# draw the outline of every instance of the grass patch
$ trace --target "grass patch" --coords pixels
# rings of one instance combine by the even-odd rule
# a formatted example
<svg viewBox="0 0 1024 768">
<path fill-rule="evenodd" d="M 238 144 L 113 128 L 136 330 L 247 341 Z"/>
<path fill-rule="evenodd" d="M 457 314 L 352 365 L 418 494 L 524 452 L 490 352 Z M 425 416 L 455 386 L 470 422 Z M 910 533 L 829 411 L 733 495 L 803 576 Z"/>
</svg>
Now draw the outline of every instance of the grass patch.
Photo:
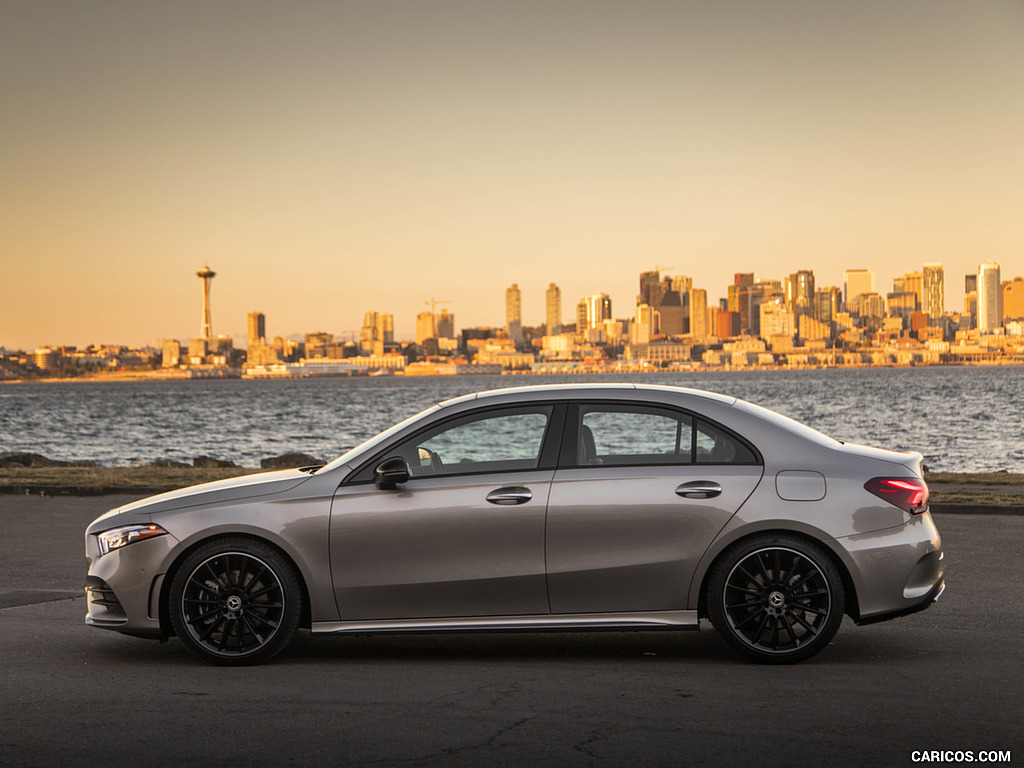
<svg viewBox="0 0 1024 768">
<path fill-rule="evenodd" d="M 260 472 L 264 470 L 245 468 L 212 468 L 208 469 L 140 466 L 136 467 L 48 467 L 0 468 L 0 487 L 51 488 L 70 488 L 96 491 L 110 488 L 123 489 L 171 490 L 212 481 Z"/>
<path fill-rule="evenodd" d="M 1024 486 L 1024 474 L 1003 472 L 987 473 L 965 473 L 929 472 L 925 474 L 925 479 L 929 486 L 936 484 L 979 485 L 1019 486 Z"/>
</svg>

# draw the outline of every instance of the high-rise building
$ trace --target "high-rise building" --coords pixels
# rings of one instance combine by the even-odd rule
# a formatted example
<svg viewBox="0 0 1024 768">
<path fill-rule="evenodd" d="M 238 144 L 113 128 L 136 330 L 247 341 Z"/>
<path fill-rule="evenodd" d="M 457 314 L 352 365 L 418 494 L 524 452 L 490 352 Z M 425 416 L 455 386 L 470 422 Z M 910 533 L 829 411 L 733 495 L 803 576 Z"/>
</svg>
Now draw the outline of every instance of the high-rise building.
<svg viewBox="0 0 1024 768">
<path fill-rule="evenodd" d="M 844 297 L 848 313 L 857 312 L 859 307 L 858 298 L 861 294 L 870 293 L 875 293 L 875 277 L 874 272 L 864 269 L 845 270 L 844 277 Z"/>
<path fill-rule="evenodd" d="M 834 321 L 839 312 L 843 311 L 843 297 L 842 290 L 837 287 L 827 287 L 815 290 L 814 301 L 813 319 L 823 323 L 830 323 Z"/>
<path fill-rule="evenodd" d="M 905 293 L 914 295 L 915 305 L 915 311 L 922 309 L 924 300 L 924 276 L 922 272 L 917 271 L 913 271 L 904 274 L 901 278 L 894 280 L 894 293 Z"/>
<path fill-rule="evenodd" d="M 426 341 L 437 338 L 436 318 L 433 312 L 425 311 L 418 314 L 416 320 L 416 344 L 422 346 Z"/>
<path fill-rule="evenodd" d="M 977 282 L 978 304 L 978 313 L 977 328 L 982 331 L 991 331 L 1002 327 L 1002 319 L 1000 269 L 999 264 L 994 262 L 985 262 L 979 266 Z"/>
<path fill-rule="evenodd" d="M 1002 283 L 1002 317 L 1004 326 L 1009 321 L 1024 320 L 1024 278 L 1018 276 L 1012 280 Z"/>
<path fill-rule="evenodd" d="M 923 271 L 921 308 L 932 319 L 942 318 L 945 314 L 944 291 L 944 272 L 942 264 L 924 264 Z"/>
<path fill-rule="evenodd" d="M 260 312 L 250 312 L 247 317 L 247 343 L 248 347 L 266 343 L 265 316 Z"/>
<path fill-rule="evenodd" d="M 657 310 L 660 306 L 665 289 L 660 276 L 660 272 L 656 270 L 641 273 L 639 279 L 640 292 L 637 298 L 637 304 L 648 304 L 653 310 Z"/>
<path fill-rule="evenodd" d="M 706 289 L 691 289 L 690 294 L 690 333 L 695 342 L 702 342 L 708 337 L 708 328 L 707 293 Z"/>
<path fill-rule="evenodd" d="M 454 318 L 454 314 L 450 313 L 448 309 L 442 309 L 436 320 L 437 338 L 455 339 Z"/>
<path fill-rule="evenodd" d="M 812 270 L 800 270 L 787 278 L 785 285 L 787 307 L 798 317 L 802 315 L 812 315 L 815 291 L 814 275 Z"/>
<path fill-rule="evenodd" d="M 688 317 L 684 313 L 681 295 L 677 290 L 669 290 L 664 293 L 659 311 L 660 315 L 660 327 L 659 332 L 669 336 L 676 335 L 681 335 L 687 332 L 687 325 Z"/>
<path fill-rule="evenodd" d="M 517 283 L 514 283 L 506 289 L 506 329 L 509 336 L 512 339 L 518 344 L 522 341 L 522 297 L 521 292 Z"/>
<path fill-rule="evenodd" d="M 611 299 L 607 293 L 599 293 L 582 300 L 586 302 L 586 329 L 595 329 L 602 328 L 605 320 L 612 319 Z"/>
<path fill-rule="evenodd" d="M 546 317 L 546 327 L 547 335 L 556 335 L 561 333 L 562 319 L 561 294 L 561 290 L 556 284 L 552 282 L 547 289 L 545 299 Z"/>
</svg>

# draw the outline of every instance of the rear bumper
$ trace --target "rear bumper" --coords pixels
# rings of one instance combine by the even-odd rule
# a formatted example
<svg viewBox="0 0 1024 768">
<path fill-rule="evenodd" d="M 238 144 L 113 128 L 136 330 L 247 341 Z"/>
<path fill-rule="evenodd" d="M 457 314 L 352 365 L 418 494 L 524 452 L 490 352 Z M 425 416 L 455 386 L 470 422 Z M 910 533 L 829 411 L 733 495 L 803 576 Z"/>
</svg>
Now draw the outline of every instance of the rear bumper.
<svg viewBox="0 0 1024 768">
<path fill-rule="evenodd" d="M 945 590 L 944 577 L 939 580 L 919 603 L 895 611 L 879 613 L 860 617 L 854 620 L 857 625 L 865 625 L 893 619 L 923 611 L 939 600 Z"/>
</svg>

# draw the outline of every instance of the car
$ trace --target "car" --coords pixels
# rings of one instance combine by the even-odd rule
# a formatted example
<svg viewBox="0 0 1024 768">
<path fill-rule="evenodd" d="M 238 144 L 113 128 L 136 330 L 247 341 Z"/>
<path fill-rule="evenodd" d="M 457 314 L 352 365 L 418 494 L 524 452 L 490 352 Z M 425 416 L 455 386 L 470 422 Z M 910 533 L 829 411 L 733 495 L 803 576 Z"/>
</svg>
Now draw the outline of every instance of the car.
<svg viewBox="0 0 1024 768">
<path fill-rule="evenodd" d="M 195 656 L 218 665 L 243 665 L 267 661 L 285 648 L 300 627 L 319 633 L 697 629 L 708 619 L 729 646 L 758 663 L 792 663 L 812 657 L 830 643 L 845 615 L 863 625 L 927 609 L 944 590 L 942 542 L 930 515 L 921 454 L 845 444 L 772 411 L 733 397 L 664 385 L 601 384 L 516 387 L 472 394 L 439 403 L 372 438 L 326 465 L 250 475 L 165 493 L 111 510 L 87 526 L 87 625 L 142 637 L 178 637 Z"/>
</svg>

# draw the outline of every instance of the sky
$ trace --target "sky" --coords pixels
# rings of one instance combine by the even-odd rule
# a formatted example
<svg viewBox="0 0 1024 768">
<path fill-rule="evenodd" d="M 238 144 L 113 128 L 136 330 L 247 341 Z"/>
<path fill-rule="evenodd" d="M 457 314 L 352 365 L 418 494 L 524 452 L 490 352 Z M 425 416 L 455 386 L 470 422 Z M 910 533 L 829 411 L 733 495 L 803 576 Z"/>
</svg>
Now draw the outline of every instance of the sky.
<svg viewBox="0 0 1024 768">
<path fill-rule="evenodd" d="M 212 286 L 212 331 L 244 338 L 247 312 L 262 311 L 271 337 L 321 330 L 341 335 L 359 328 L 366 310 L 393 313 L 398 338 L 413 337 L 415 316 L 433 298 L 455 315 L 457 327 L 504 324 L 504 289 L 515 281 L 523 291 L 523 324 L 544 322 L 544 291 L 551 281 L 561 286 L 564 318 L 571 321 L 578 298 L 605 291 L 617 317 L 632 317 L 641 270 L 687 275 L 716 302 L 736 271 L 779 280 L 799 269 L 814 269 L 817 286 L 841 285 L 845 268 L 874 269 L 879 292 L 891 291 L 892 278 L 935 261 L 945 265 L 946 309 L 962 309 L 963 276 L 985 261 L 1000 262 L 1004 280 L 1024 272 L 1024 3 L 966 0 L 826 2 L 437 0 L 346 2 L 0 0 L 0 347 L 30 349 L 46 344 L 141 344 L 200 335 L 202 283 L 194 274 L 206 264 L 217 273 Z"/>
</svg>

